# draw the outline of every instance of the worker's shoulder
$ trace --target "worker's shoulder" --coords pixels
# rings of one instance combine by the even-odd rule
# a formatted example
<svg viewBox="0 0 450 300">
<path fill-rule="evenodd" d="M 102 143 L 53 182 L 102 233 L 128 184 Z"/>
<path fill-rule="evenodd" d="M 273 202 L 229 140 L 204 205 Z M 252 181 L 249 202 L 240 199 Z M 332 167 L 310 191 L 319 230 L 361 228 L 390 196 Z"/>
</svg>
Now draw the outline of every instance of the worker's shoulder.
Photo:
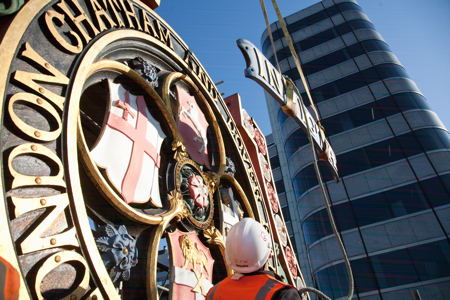
<svg viewBox="0 0 450 300">
<path fill-rule="evenodd" d="M 301 300 L 301 298 L 297 290 L 293 287 L 289 285 L 287 285 L 279 290 L 272 296 L 272 300 Z"/>
</svg>

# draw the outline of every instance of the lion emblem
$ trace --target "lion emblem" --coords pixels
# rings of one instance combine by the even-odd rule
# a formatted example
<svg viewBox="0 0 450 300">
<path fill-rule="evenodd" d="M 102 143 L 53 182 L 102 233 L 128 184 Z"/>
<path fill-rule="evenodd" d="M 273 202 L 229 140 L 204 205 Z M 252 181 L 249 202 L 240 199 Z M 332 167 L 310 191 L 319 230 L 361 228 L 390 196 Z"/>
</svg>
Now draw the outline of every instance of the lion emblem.
<svg viewBox="0 0 450 300">
<path fill-rule="evenodd" d="M 183 235 L 179 238 L 182 252 L 185 259 L 184 263 L 182 268 L 189 270 L 189 265 L 192 265 L 191 269 L 194 273 L 198 281 L 197 285 L 193 289 L 194 292 L 199 292 L 206 296 L 206 291 L 204 290 L 203 281 L 207 278 L 208 274 L 208 261 L 207 257 L 204 252 L 200 250 L 195 242 L 187 235 Z M 206 277 L 203 271 L 203 269 L 206 273 Z"/>
</svg>

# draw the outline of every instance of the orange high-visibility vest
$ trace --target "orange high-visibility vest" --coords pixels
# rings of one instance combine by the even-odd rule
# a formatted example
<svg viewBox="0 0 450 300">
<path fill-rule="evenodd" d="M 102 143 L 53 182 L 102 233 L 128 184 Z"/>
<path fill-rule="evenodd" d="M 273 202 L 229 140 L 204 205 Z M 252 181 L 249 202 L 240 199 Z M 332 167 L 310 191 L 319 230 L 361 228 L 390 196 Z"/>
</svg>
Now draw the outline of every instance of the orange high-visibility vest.
<svg viewBox="0 0 450 300">
<path fill-rule="evenodd" d="M 20 279 L 18 271 L 8 262 L 4 258 L 0 257 L 0 299 L 5 300 L 15 300 L 19 299 L 19 295 Z"/>
<path fill-rule="evenodd" d="M 270 300 L 275 292 L 288 285 L 277 280 L 272 276 L 263 273 L 263 274 L 244 276 L 237 280 L 233 280 L 231 275 L 210 289 L 206 298 L 208 300 L 231 300 L 229 299 L 238 300 Z"/>
</svg>

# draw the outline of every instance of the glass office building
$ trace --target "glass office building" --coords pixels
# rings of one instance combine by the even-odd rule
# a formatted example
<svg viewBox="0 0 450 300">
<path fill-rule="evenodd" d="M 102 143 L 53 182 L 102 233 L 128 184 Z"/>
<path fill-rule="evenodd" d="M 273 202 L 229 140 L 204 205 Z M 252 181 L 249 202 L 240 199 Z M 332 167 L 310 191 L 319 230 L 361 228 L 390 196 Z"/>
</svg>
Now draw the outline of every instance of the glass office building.
<svg viewBox="0 0 450 300">
<path fill-rule="evenodd" d="M 449 133 L 418 88 L 356 1 L 328 0 L 318 3 L 285 18 L 326 131 L 337 157 L 341 179 L 339 183 L 334 182 L 326 168 L 322 169 L 335 218 L 350 258 L 354 274 L 356 288 L 355 299 L 412 299 L 411 291 L 418 291 L 423 299 L 450 299 L 450 142 Z M 280 197 L 291 224 L 290 234 L 295 234 L 296 249 L 300 260 L 308 283 L 316 286 L 335 299 L 347 295 L 347 280 L 341 252 L 332 233 L 312 163 L 311 150 L 304 132 L 282 112 L 277 102 L 266 95 L 273 130 L 272 137 L 277 150 L 280 176 L 275 178 L 283 188 Z M 294 80 L 302 93 L 304 90 L 279 24 L 274 22 L 271 27 L 275 42 L 276 51 L 282 72 Z M 265 55 L 276 64 L 268 34 L 264 32 L 262 38 L 262 48 Z"/>
</svg>

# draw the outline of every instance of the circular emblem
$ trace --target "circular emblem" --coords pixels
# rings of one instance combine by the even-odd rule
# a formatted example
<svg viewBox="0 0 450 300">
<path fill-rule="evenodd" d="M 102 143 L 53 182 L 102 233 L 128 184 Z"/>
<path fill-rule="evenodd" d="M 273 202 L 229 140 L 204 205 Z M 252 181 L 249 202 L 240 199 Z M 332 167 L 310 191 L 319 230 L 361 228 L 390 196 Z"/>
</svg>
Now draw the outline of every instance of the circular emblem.
<svg viewBox="0 0 450 300">
<path fill-rule="evenodd" d="M 179 162 L 176 168 L 176 184 L 182 195 L 183 200 L 188 211 L 187 220 L 193 225 L 199 228 L 207 228 L 212 220 L 214 209 L 213 193 L 214 191 L 214 182 L 205 175 L 196 164 L 193 160 L 185 159 Z"/>
</svg>

